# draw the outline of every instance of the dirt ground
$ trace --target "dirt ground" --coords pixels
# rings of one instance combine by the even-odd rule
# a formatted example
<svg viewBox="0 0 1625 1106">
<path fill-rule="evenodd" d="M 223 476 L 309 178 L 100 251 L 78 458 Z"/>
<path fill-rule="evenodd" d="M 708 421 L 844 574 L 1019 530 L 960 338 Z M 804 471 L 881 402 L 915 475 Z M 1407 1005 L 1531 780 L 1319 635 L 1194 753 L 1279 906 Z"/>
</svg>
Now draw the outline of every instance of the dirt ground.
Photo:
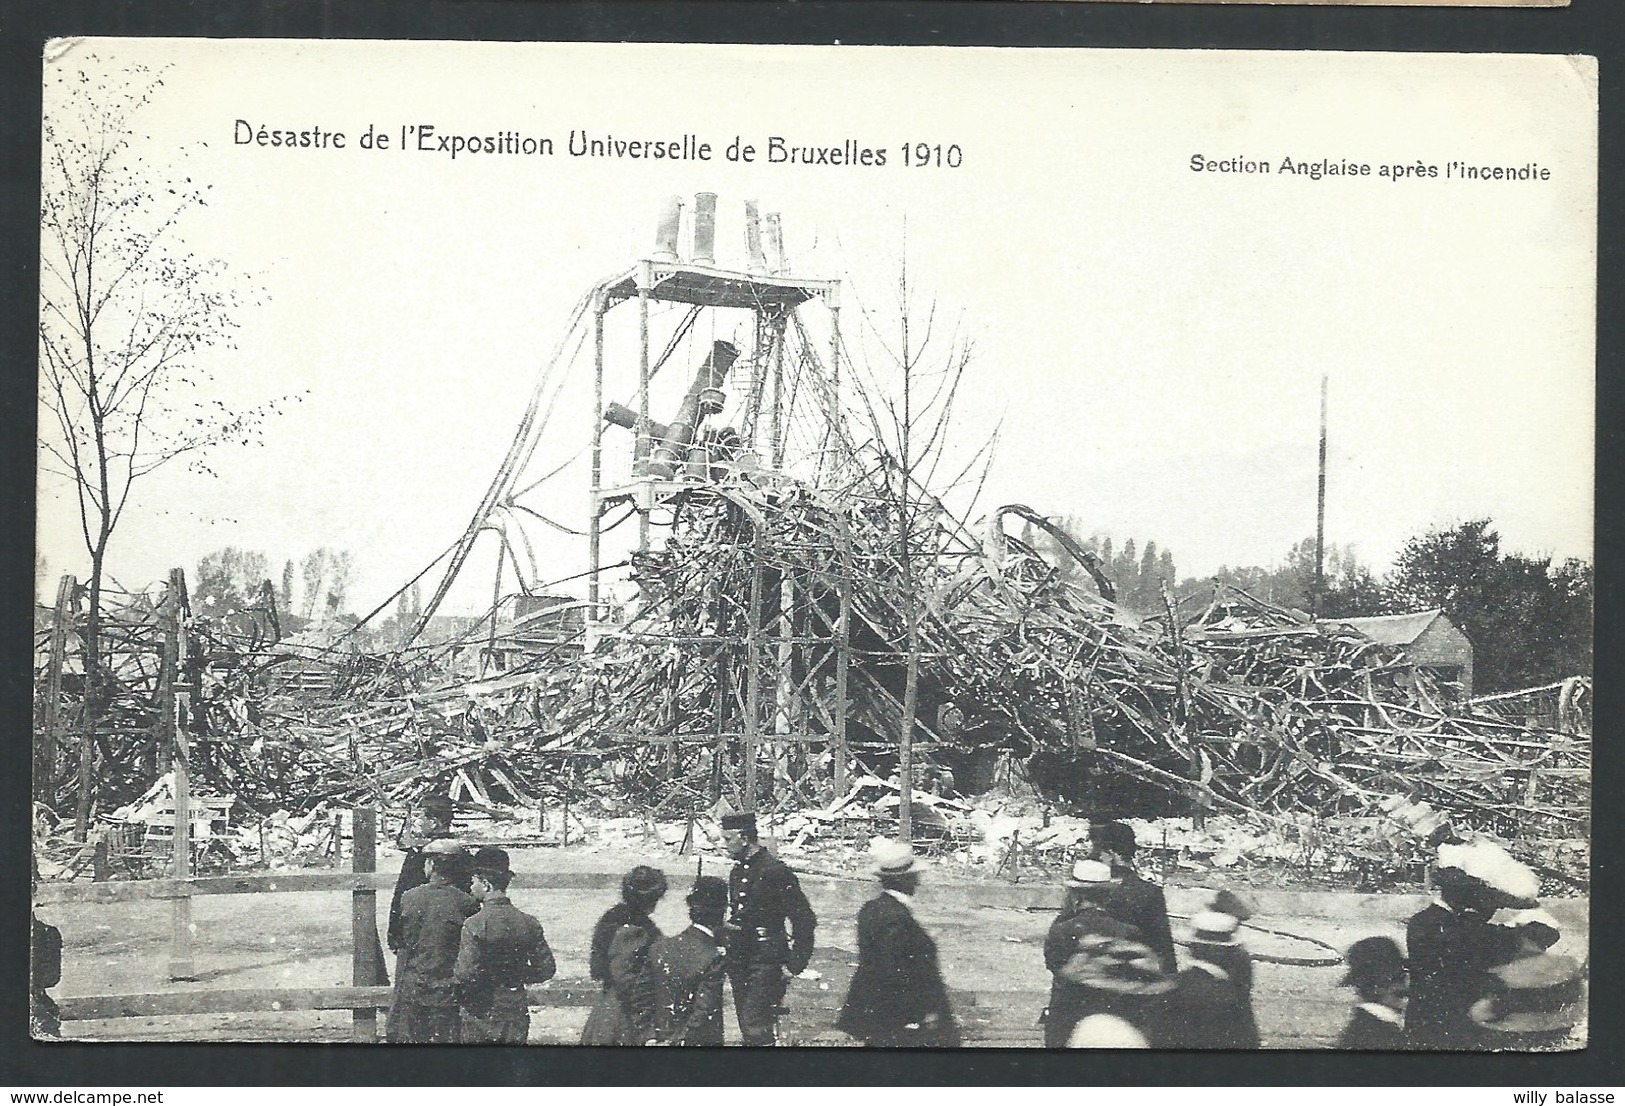
<svg viewBox="0 0 1625 1106">
<path fill-rule="evenodd" d="M 64 971 L 57 997 L 216 988 L 343 986 L 351 981 L 351 896 L 346 892 L 267 895 L 209 895 L 193 900 L 197 983 L 172 983 L 166 980 L 171 904 L 160 901 L 114 904 L 51 904 L 39 912 L 64 933 Z M 1012 1047 L 1041 1044 L 1037 1021 L 1050 985 L 1040 949 L 1061 893 L 1059 886 L 966 879 L 961 869 L 931 871 L 916 902 L 916 914 L 935 937 L 969 1045 Z M 1255 1005 L 1265 1048 L 1317 1048 L 1332 1044 L 1354 1001 L 1336 965 L 1276 962 L 1327 960 L 1361 936 L 1386 935 L 1403 940 L 1404 919 L 1426 902 L 1417 895 L 1363 895 L 1339 892 L 1260 892 L 1261 912 L 1241 934 L 1255 956 Z M 651 861 L 665 868 L 674 886 L 655 915 L 663 930 L 672 933 L 687 923 L 681 893 L 696 872 L 695 857 L 637 855 L 628 850 L 539 848 L 514 849 L 514 903 L 541 918 L 560 965 L 557 983 L 584 981 L 591 928 L 614 892 L 526 889 L 526 876 L 552 871 L 618 871 Z M 858 906 L 876 890 L 868 879 L 823 876 L 811 862 L 803 883 L 820 918 L 813 967 L 821 979 L 791 981 L 783 1030 L 792 1044 L 833 1045 L 851 1043 L 832 1026 L 856 960 L 854 922 Z M 349 1011 L 294 1011 L 66 1022 L 63 1035 L 81 1040 L 329 1042 L 351 1039 Z M 545 1007 L 532 1010 L 532 1044 L 575 1043 L 588 1012 L 582 1007 Z M 1564 927 L 1560 951 L 1586 958 L 1589 936 L 1587 899 L 1564 899 L 1546 904 Z M 1167 893 L 1172 914 L 1200 910 L 1201 891 L 1175 887 Z M 703 857 L 706 874 L 726 875 L 728 859 L 720 854 Z M 378 893 L 378 929 L 386 927 L 389 895 Z M 381 858 L 381 870 L 398 870 L 399 855 Z M 730 1009 L 726 1022 L 730 1042 L 737 1039 Z"/>
</svg>

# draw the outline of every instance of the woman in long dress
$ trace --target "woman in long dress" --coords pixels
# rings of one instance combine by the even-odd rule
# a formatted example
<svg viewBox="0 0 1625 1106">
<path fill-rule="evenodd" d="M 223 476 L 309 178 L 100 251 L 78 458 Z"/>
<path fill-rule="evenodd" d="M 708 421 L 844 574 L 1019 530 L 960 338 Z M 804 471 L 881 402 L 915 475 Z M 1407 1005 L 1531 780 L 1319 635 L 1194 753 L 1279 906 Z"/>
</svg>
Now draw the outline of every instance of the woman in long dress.
<svg viewBox="0 0 1625 1106">
<path fill-rule="evenodd" d="M 584 1028 L 581 1043 L 585 1045 L 628 1045 L 640 1043 L 635 1026 L 639 1016 L 635 990 L 650 945 L 663 935 L 650 916 L 667 890 L 667 879 L 658 869 L 639 865 L 622 877 L 622 900 L 604 913 L 594 928 L 590 952 L 591 979 L 601 983 L 601 992 Z"/>
</svg>

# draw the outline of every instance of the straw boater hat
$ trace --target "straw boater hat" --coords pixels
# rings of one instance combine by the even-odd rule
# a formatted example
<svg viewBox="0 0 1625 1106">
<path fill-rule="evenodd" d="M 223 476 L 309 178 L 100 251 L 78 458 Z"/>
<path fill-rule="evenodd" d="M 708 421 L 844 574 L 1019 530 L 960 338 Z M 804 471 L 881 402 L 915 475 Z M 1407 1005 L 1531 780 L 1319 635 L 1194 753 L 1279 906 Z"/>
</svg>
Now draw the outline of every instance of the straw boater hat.
<svg viewBox="0 0 1625 1106">
<path fill-rule="evenodd" d="M 1438 847 L 1436 879 L 1442 884 L 1453 884 L 1477 891 L 1485 897 L 1491 906 L 1526 909 L 1538 906 L 1539 880 L 1533 870 L 1513 858 L 1502 847 L 1483 839 L 1477 839 L 1469 843 L 1457 845 L 1443 844 Z"/>
<path fill-rule="evenodd" d="M 894 876 L 906 874 L 917 869 L 917 859 L 912 848 L 908 844 L 890 839 L 876 838 L 871 844 L 871 857 L 878 875 L 885 876 Z"/>
<path fill-rule="evenodd" d="M 1091 860 L 1079 860 L 1074 865 L 1066 882 L 1068 887 L 1079 888 L 1089 888 L 1112 882 L 1113 878 L 1110 867 L 1103 862 Z"/>
<path fill-rule="evenodd" d="M 1580 964 L 1571 957 L 1543 952 L 1491 970 L 1499 986 L 1499 991 L 1473 1004 L 1469 1013 L 1475 1023 L 1493 1031 L 1510 1034 L 1558 1032 L 1572 1028 L 1583 1016 L 1584 980 Z"/>
<path fill-rule="evenodd" d="M 1128 1021 L 1115 1015 L 1107 1014 L 1092 1014 L 1080 1020 L 1069 1037 L 1067 1043 L 1069 1047 L 1106 1049 L 1123 1048 L 1149 1048 L 1149 1043 L 1145 1036 Z"/>
<path fill-rule="evenodd" d="M 1236 932 L 1239 925 L 1239 919 L 1233 915 L 1217 911 L 1205 911 L 1195 914 L 1190 920 L 1192 942 L 1213 945 L 1234 945 Z"/>
<path fill-rule="evenodd" d="M 461 858 L 466 857 L 466 852 L 462 845 L 449 838 L 437 838 L 429 841 L 423 846 L 422 851 L 425 855 L 434 856 L 445 856 Z"/>
</svg>

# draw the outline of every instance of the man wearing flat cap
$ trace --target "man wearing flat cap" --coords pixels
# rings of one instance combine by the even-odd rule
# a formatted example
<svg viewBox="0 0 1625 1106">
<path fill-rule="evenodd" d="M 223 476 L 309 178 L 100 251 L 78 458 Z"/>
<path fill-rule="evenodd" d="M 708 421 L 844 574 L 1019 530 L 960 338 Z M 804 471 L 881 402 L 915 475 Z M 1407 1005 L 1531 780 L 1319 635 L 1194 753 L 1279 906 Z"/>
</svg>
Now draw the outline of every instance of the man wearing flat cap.
<svg viewBox="0 0 1625 1106">
<path fill-rule="evenodd" d="M 464 920 L 479 909 L 475 898 L 453 885 L 450 873 L 466 871 L 466 856 L 460 845 L 443 838 L 430 841 L 421 850 L 427 872 L 427 882 L 404 892 L 401 899 L 396 982 L 387 1021 L 386 1040 L 390 1043 L 457 1043 L 460 1038 L 460 1022 L 454 975 Z"/>
<path fill-rule="evenodd" d="M 936 945 L 913 915 L 912 902 L 920 880 L 920 868 L 912 849 L 902 841 L 882 840 L 872 850 L 882 893 L 861 906 L 857 920 L 858 964 L 836 1027 L 872 1047 L 958 1047 L 959 1036 L 949 997 L 940 972 Z"/>
<path fill-rule="evenodd" d="M 723 1015 L 723 986 L 725 955 L 721 942 L 729 895 L 727 882 L 717 877 L 699 875 L 686 899 L 691 923 L 683 932 L 656 940 L 651 947 L 644 970 L 651 1007 L 645 1032 L 648 1043 L 672 1046 L 721 1046 L 724 1042 Z"/>
<path fill-rule="evenodd" d="M 816 917 L 794 873 L 759 843 L 754 813 L 726 814 L 721 820 L 724 847 L 735 863 L 729 876 L 728 957 L 727 969 L 743 1044 L 750 1046 L 776 1045 L 776 1018 L 787 987 L 787 976 L 804 972 L 812 956 Z"/>
<path fill-rule="evenodd" d="M 404 826 L 396 842 L 405 852 L 392 898 L 387 931 L 389 951 L 399 954 L 401 947 L 400 912 L 403 893 L 427 882 L 424 850 L 430 841 L 449 839 L 454 815 L 452 799 L 443 795 L 431 795 L 422 802 L 417 815 Z M 447 863 L 445 873 L 451 884 L 466 893 L 471 893 L 470 874 L 465 866 L 452 861 Z"/>
<path fill-rule="evenodd" d="M 528 1037 L 529 1019 L 525 985 L 546 982 L 556 974 L 556 962 L 538 919 L 514 907 L 506 893 L 511 879 L 510 858 L 505 850 L 487 845 L 476 852 L 472 867 L 472 885 L 480 910 L 465 921 L 453 972 L 460 1012 L 461 1043 L 524 1044 Z"/>
</svg>

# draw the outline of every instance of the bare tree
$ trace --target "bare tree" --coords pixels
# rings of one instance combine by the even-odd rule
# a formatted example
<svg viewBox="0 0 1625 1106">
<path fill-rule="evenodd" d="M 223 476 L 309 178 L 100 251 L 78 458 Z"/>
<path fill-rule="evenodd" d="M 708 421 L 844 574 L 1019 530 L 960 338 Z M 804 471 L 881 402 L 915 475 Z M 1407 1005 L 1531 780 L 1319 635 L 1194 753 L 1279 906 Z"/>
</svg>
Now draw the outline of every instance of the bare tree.
<svg viewBox="0 0 1625 1106">
<path fill-rule="evenodd" d="M 276 402 L 239 412 L 211 396 L 210 356 L 231 346 L 248 293 L 220 262 L 188 252 L 178 233 L 187 216 L 206 203 L 206 191 L 182 171 L 153 164 L 132 148 L 134 119 L 162 87 L 161 75 L 136 65 L 111 73 L 92 55 L 74 53 L 47 69 L 41 188 L 40 439 L 42 473 L 65 478 L 75 490 L 82 535 L 90 560 L 87 617 L 83 632 L 86 688 L 76 832 L 82 836 L 87 824 L 95 728 L 108 688 L 101 650 L 101 599 L 108 548 L 139 481 L 179 458 L 207 474 L 206 456 L 216 445 L 254 441 Z"/>
<path fill-rule="evenodd" d="M 890 491 L 898 519 L 896 554 L 900 571 L 905 641 L 905 682 L 899 730 L 899 835 L 904 842 L 912 838 L 913 738 L 917 722 L 921 643 L 920 622 L 925 597 L 920 578 L 917 528 L 925 520 L 921 509 L 938 506 L 935 491 L 938 468 L 945 455 L 955 397 L 972 354 L 970 343 L 954 332 L 944 341 L 938 330 L 937 307 L 934 299 L 921 308 L 915 301 L 909 278 L 905 222 L 903 249 L 898 271 L 896 328 L 863 311 L 868 330 L 879 352 L 869 366 L 870 381 L 859 389 L 875 428 L 878 447 L 891 468 L 896 484 Z M 956 488 L 971 470 L 990 456 L 994 441 L 990 438 L 949 485 Z"/>
</svg>

